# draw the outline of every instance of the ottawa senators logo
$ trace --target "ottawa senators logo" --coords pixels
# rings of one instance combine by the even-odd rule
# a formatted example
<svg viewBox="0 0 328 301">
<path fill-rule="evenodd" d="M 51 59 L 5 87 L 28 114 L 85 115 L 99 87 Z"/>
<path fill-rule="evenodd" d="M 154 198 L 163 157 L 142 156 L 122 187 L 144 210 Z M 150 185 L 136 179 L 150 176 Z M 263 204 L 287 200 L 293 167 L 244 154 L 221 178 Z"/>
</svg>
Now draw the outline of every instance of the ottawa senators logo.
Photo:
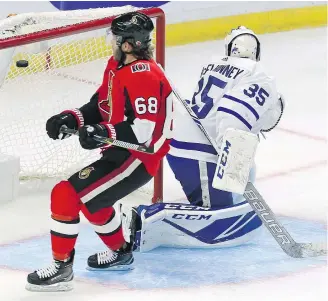
<svg viewBox="0 0 328 301">
<path fill-rule="evenodd" d="M 137 63 L 133 65 L 132 64 L 131 69 L 132 73 L 140 72 L 149 71 L 150 71 L 150 65 L 147 63 Z"/>
<path fill-rule="evenodd" d="M 101 100 L 98 104 L 99 109 L 104 112 L 110 116 L 111 115 L 111 111 L 109 106 L 108 104 L 108 100 Z"/>
<path fill-rule="evenodd" d="M 109 122 L 110 121 L 112 112 L 111 108 L 112 106 L 112 94 L 114 77 L 115 75 L 113 71 L 111 70 L 110 69 L 109 76 L 108 85 L 108 89 L 107 100 L 104 100 L 104 99 L 99 102 L 98 103 L 99 110 L 106 113 L 109 116 L 106 118 Z"/>
<path fill-rule="evenodd" d="M 80 171 L 78 177 L 83 180 L 83 179 L 87 179 L 92 171 L 95 170 L 93 167 L 88 167 Z"/>
<path fill-rule="evenodd" d="M 134 24 L 138 24 L 138 20 L 136 16 L 133 16 L 131 19 L 131 23 Z"/>
</svg>

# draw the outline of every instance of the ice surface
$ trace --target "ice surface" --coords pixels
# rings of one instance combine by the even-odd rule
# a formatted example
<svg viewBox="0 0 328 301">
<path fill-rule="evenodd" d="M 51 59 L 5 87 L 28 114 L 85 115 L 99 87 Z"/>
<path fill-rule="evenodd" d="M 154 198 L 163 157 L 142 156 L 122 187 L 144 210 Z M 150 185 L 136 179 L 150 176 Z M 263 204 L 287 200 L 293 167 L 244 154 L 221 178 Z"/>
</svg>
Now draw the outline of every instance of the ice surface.
<svg viewBox="0 0 328 301">
<path fill-rule="evenodd" d="M 88 227 L 83 224 L 78 246 L 80 250 L 76 266 L 76 286 L 74 291 L 66 293 L 31 293 L 24 290 L 27 272 L 48 264 L 50 257 L 47 233 L 49 228 L 49 197 L 50 185 L 36 189 L 35 194 L 25 194 L 15 201 L 0 207 L 0 301 L 26 301 L 57 300 L 68 301 L 138 300 L 265 300 L 327 300 L 327 275 L 325 258 L 313 259 L 292 259 L 283 254 L 265 231 L 259 240 L 244 247 L 220 250 L 179 250 L 159 249 L 149 253 L 136 255 L 136 269 L 130 273 L 106 274 L 89 274 L 84 269 L 85 258 L 102 246 Z M 299 242 L 324 240 L 327 230 L 327 174 L 326 170 L 327 150 L 327 28 L 314 29 L 264 35 L 260 37 L 262 42 L 262 61 L 268 71 L 277 78 L 278 88 L 285 96 L 287 104 L 285 113 L 279 128 L 261 142 L 257 156 L 258 174 L 256 186 L 277 215 L 282 216 L 282 221 Z M 208 63 L 210 57 L 223 54 L 223 40 L 166 49 L 168 74 L 185 97 L 189 98 L 197 81 L 202 65 Z M 183 195 L 171 172 L 165 168 L 165 199 L 169 201 L 182 199 Z M 127 202 L 134 203 L 145 203 L 145 197 L 141 195 Z"/>
</svg>

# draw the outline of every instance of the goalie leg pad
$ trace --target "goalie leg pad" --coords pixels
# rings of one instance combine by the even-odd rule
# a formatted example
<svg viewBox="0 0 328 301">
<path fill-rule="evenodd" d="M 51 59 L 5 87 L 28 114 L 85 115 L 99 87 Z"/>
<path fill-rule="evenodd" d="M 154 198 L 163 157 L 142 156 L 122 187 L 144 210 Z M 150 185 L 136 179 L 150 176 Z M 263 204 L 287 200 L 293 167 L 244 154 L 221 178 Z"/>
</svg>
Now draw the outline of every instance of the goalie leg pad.
<svg viewBox="0 0 328 301">
<path fill-rule="evenodd" d="M 189 205 L 185 205 L 173 203 L 166 203 L 156 204 L 149 206 L 139 206 L 138 211 L 142 225 L 141 230 L 137 232 L 135 244 L 141 252 L 146 252 L 160 246 L 177 247 L 200 248 L 226 247 L 237 246 L 249 241 L 256 235 L 262 224 L 261 220 L 251 208 L 248 203 L 244 202 L 228 208 L 216 210 L 216 209 L 205 208 Z"/>
<path fill-rule="evenodd" d="M 188 200 L 192 205 L 206 207 L 210 207 L 214 209 L 218 209 L 230 206 L 233 204 L 233 198 L 231 193 L 213 188 L 211 184 L 213 179 L 216 167 L 215 163 L 201 161 L 178 157 L 168 154 L 166 157 L 171 168 L 174 173 L 176 178 L 180 183 Z"/>
</svg>

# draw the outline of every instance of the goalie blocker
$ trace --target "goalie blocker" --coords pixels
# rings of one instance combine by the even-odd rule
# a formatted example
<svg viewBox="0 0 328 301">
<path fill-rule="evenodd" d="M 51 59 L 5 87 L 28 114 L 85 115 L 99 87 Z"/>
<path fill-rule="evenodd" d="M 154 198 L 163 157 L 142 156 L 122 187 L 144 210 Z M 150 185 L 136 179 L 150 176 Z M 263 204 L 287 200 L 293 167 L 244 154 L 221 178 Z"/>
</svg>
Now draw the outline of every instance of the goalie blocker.
<svg viewBox="0 0 328 301">
<path fill-rule="evenodd" d="M 239 194 L 243 194 L 246 187 L 251 169 L 254 164 L 254 159 L 258 143 L 258 138 L 256 134 L 236 129 L 228 128 L 224 134 L 214 178 L 212 184 L 214 188 Z"/>
</svg>

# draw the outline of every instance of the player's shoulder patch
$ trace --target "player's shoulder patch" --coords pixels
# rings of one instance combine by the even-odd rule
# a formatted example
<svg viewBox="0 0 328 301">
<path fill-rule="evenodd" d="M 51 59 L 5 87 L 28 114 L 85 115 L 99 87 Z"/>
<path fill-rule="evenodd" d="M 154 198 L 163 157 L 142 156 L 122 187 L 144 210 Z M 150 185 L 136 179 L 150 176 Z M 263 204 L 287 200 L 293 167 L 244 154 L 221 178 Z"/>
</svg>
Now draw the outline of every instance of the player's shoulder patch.
<svg viewBox="0 0 328 301">
<path fill-rule="evenodd" d="M 138 62 L 134 64 L 131 67 L 131 69 L 132 73 L 141 72 L 150 71 L 150 65 L 151 64 L 142 62 Z"/>
</svg>

